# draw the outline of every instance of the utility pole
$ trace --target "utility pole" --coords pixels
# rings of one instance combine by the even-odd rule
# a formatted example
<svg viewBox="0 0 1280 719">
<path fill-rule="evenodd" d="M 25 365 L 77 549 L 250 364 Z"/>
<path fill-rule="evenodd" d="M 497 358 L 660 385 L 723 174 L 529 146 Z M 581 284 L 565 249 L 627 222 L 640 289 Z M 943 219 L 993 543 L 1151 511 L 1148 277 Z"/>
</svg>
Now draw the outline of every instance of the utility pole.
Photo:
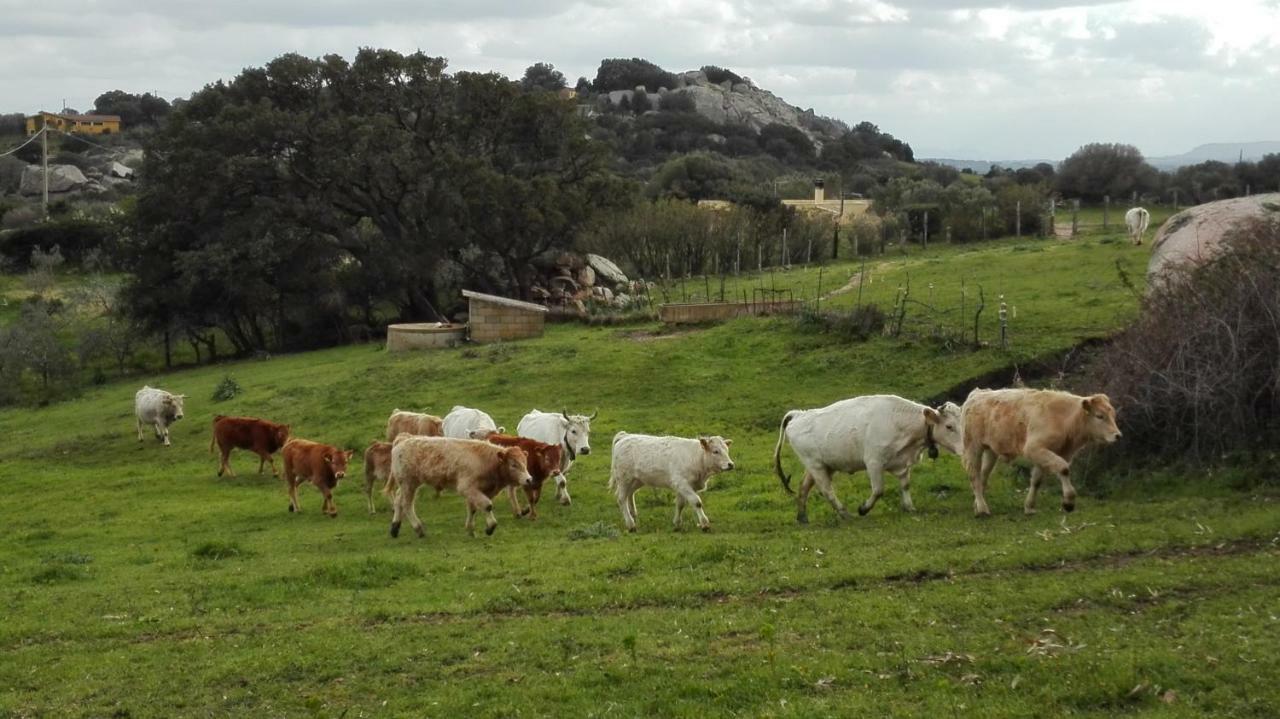
<svg viewBox="0 0 1280 719">
<path fill-rule="evenodd" d="M 43 118 L 42 132 L 42 169 L 43 189 L 42 202 L 44 219 L 48 219 L 49 214 L 48 207 L 49 178 L 48 157 L 48 133 L 47 118 Z"/>
</svg>

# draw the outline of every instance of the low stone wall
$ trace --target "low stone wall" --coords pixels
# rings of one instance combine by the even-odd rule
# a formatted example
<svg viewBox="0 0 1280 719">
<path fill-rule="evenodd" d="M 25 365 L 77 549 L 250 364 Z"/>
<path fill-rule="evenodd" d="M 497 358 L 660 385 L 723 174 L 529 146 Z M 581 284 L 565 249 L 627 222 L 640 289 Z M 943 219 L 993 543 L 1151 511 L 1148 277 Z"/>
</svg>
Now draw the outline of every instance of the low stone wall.
<svg viewBox="0 0 1280 719">
<path fill-rule="evenodd" d="M 462 343 L 465 338 L 466 326 L 458 324 L 426 323 L 391 324 L 387 329 L 386 351 L 391 352 L 452 347 Z"/>
<path fill-rule="evenodd" d="M 663 304 L 659 306 L 659 317 L 662 322 L 670 324 L 689 324 L 721 321 L 737 317 L 796 313 L 804 304 L 799 300 L 780 300 L 765 302 L 682 303 Z"/>
<path fill-rule="evenodd" d="M 470 302 L 469 311 L 470 337 L 473 342 L 482 343 L 513 340 L 541 336 L 544 330 L 546 310 L 534 311 L 511 305 L 486 301 L 472 297 Z"/>
</svg>

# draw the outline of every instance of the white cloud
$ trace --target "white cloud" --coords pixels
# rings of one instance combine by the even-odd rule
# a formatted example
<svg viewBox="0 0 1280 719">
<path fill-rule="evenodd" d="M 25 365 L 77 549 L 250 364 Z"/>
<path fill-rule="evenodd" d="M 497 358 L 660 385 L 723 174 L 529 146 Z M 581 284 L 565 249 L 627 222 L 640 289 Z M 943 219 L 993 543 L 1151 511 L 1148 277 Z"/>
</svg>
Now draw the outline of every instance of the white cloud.
<svg viewBox="0 0 1280 719">
<path fill-rule="evenodd" d="M 223 0 L 203 4 L 159 0 L 64 0 L 55 6 L 0 0 L 0 67 L 0 112 L 55 108 L 62 98 L 83 109 L 105 90 L 154 91 L 168 97 L 182 96 L 288 51 L 314 56 L 335 52 L 348 56 L 364 45 L 447 56 L 455 69 L 495 70 L 515 76 L 534 61 L 551 61 L 571 78 L 593 75 L 601 58 L 640 56 L 677 71 L 712 63 L 736 69 L 792 103 L 854 123 L 867 119 L 920 148 L 962 148 L 994 158 L 1061 157 L 1088 141 L 1134 141 L 1150 154 L 1168 154 L 1205 141 L 1274 138 L 1280 97 L 1269 89 L 1280 74 L 1280 4 L 1263 0 L 1034 0 L 1012 3 L 1001 0 L 805 0 L 722 0 L 694 3 L 671 0 L 373 0 L 358 2 L 283 0 Z"/>
</svg>

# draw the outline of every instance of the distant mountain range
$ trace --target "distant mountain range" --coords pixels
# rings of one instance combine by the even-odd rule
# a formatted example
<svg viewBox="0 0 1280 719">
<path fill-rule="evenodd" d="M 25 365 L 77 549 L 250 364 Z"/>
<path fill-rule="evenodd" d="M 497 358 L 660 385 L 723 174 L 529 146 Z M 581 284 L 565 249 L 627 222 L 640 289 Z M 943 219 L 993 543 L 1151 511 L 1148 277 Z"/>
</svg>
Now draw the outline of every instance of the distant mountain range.
<svg viewBox="0 0 1280 719">
<path fill-rule="evenodd" d="M 1248 161 L 1257 161 L 1267 154 L 1280 153 L 1280 141 L 1257 141 L 1237 143 L 1209 143 L 1198 146 L 1188 152 L 1176 155 L 1147 157 L 1147 161 L 1156 168 L 1163 170 L 1174 170 L 1180 167 L 1210 161 L 1233 163 L 1241 160 Z M 953 167 L 959 170 L 969 169 L 978 174 L 985 174 L 994 165 L 1011 169 L 1018 169 L 1046 162 L 1056 167 L 1059 161 L 1041 159 L 1021 160 L 971 160 L 944 158 L 918 158 Z"/>
</svg>

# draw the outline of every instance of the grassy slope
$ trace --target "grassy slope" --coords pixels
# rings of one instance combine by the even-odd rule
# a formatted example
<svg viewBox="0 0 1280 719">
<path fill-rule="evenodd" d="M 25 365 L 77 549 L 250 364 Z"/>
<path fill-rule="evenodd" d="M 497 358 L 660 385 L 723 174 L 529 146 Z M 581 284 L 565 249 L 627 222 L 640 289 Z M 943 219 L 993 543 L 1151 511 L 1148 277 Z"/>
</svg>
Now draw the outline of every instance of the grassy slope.
<svg viewBox="0 0 1280 719">
<path fill-rule="evenodd" d="M 391 357 L 368 345 L 197 370 L 97 388 L 76 402 L 0 414 L 6 502 L 0 508 L 8 542 L 0 543 L 0 649 L 0 715 L 453 715 L 772 715 L 982 713 L 989 715 L 1104 714 L 1138 708 L 1174 715 L 1270 716 L 1280 709 L 1280 698 L 1265 669 L 1278 659 L 1275 496 L 1236 494 L 1210 482 L 1151 497 L 1136 488 L 1104 500 L 1086 497 L 1064 522 L 1050 488 L 1037 517 L 1021 516 L 1018 479 L 1002 468 L 989 495 L 996 518 L 976 522 L 960 466 L 951 456 L 920 466 L 915 479 L 916 515 L 906 515 L 891 496 L 867 517 L 843 525 L 815 501 L 812 526 L 799 527 L 768 466 L 781 410 L 870 391 L 925 396 L 1011 359 L 997 350 L 958 355 L 882 340 L 846 347 L 780 320 L 744 320 L 692 333 L 653 339 L 628 329 L 551 328 L 543 339 L 506 346 Z M 510 428 L 529 407 L 601 408 L 591 454 L 572 472 L 573 507 L 547 506 L 533 525 L 501 513 L 494 537 L 465 537 L 459 498 L 419 498 L 428 539 L 387 538 L 387 515 L 366 516 L 358 476 L 338 488 L 339 519 L 320 515 L 318 493 L 303 489 L 304 514 L 289 516 L 279 482 L 253 475 L 248 455 L 232 456 L 241 478 L 215 480 L 206 434 L 213 413 L 257 414 L 293 422 L 296 435 L 363 447 L 395 406 L 445 411 L 455 402 L 484 407 Z M 672 433 L 717 432 L 733 437 L 739 471 L 719 477 L 705 497 L 715 532 L 672 534 L 670 496 L 642 492 L 639 536 L 610 537 L 619 515 L 606 490 L 609 436 L 622 429 Z M 1066 277 L 1142 257 L 1121 245 L 1074 245 L 1027 253 L 1005 244 L 924 267 L 940 282 L 965 261 L 975 273 L 1013 262 L 1039 279 L 1047 308 Z M 1028 327 L 1055 327 L 1014 346 L 1063 345 L 1133 311 L 1133 298 L 1098 273 L 1095 305 L 1059 300 L 1049 319 L 1020 307 Z M 143 380 L 192 395 L 171 449 L 132 439 L 131 394 Z M 236 400 L 214 405 L 205 399 L 227 371 L 247 389 Z M 866 496 L 865 477 L 837 483 L 850 504 Z"/>
</svg>

